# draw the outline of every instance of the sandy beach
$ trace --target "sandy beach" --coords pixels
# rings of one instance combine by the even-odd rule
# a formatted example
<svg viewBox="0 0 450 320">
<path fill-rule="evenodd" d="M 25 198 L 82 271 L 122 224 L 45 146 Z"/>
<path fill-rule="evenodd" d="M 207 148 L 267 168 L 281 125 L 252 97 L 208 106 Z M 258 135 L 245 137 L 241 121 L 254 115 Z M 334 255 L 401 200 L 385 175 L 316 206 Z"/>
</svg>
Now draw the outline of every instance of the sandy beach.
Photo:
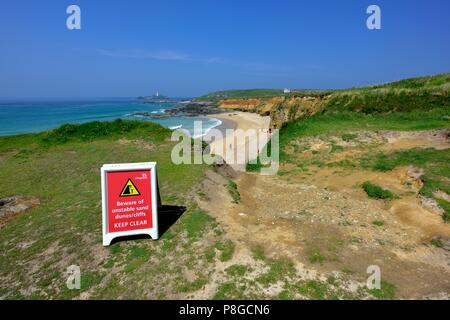
<svg viewBox="0 0 450 320">
<path fill-rule="evenodd" d="M 223 123 L 215 128 L 222 132 L 224 139 L 218 139 L 210 143 L 210 153 L 219 155 L 237 171 L 245 171 L 245 164 L 247 162 L 257 157 L 259 151 L 269 140 L 269 135 L 268 131 L 270 123 L 270 116 L 261 116 L 257 114 L 238 111 L 224 113 L 208 115 L 211 117 L 220 119 Z M 231 131 L 228 129 L 234 129 L 246 131 L 253 128 L 256 131 L 248 134 L 248 141 L 238 139 L 236 130 Z M 250 142 L 258 142 L 260 146 L 256 149 L 249 148 Z M 239 159 L 245 159 L 245 163 L 237 161 Z M 262 134 L 258 129 L 263 129 Z"/>
</svg>

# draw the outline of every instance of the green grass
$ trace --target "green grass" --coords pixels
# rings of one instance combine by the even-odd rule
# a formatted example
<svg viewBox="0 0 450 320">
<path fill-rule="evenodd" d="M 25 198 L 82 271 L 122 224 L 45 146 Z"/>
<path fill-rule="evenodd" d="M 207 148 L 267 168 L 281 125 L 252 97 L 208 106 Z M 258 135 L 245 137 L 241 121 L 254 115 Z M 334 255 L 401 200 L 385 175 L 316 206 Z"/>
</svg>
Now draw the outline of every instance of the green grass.
<svg viewBox="0 0 450 320">
<path fill-rule="evenodd" d="M 308 259 L 310 262 L 311 263 L 315 264 L 316 263 L 322 264 L 326 259 L 326 257 L 319 251 L 321 250 L 314 250 L 309 254 Z"/>
<path fill-rule="evenodd" d="M 0 137 L 0 198 L 15 195 L 25 195 L 37 197 L 41 202 L 39 206 L 18 216 L 0 231 L 0 276 L 3 280 L 0 293 L 3 298 L 67 299 L 78 298 L 82 292 L 90 292 L 94 298 L 125 298 L 136 299 L 156 297 L 163 291 L 169 294 L 179 289 L 195 290 L 210 278 L 187 283 L 176 278 L 181 272 L 180 268 L 188 268 L 196 273 L 208 274 L 213 270 L 212 261 L 206 258 L 210 244 L 219 240 L 212 227 L 214 219 L 198 209 L 192 199 L 192 192 L 203 179 L 206 165 L 174 165 L 170 158 L 173 142 L 169 141 L 170 131 L 156 124 L 145 122 L 114 121 L 62 127 L 45 133 Z M 102 247 L 101 232 L 100 167 L 106 163 L 124 163 L 156 161 L 158 165 L 158 178 L 163 203 L 187 207 L 186 211 L 159 240 L 137 239 L 120 242 L 106 248 Z M 72 264 L 80 266 L 82 274 L 82 290 L 67 290 L 65 269 Z M 118 139 L 139 142 L 156 147 L 149 149 L 141 148 L 140 143 L 119 143 Z M 20 291 L 27 288 L 35 288 L 28 294 Z M 152 279 L 153 286 L 148 286 L 146 279 Z"/>
<path fill-rule="evenodd" d="M 430 244 L 438 248 L 442 248 L 443 246 L 443 244 L 440 238 L 435 238 L 433 239 L 432 239 L 430 243 L 432 243 Z"/>
<path fill-rule="evenodd" d="M 249 269 L 247 266 L 243 265 L 233 265 L 225 269 L 225 272 L 229 275 L 235 277 L 241 277 L 245 275 L 249 270 Z"/>
<path fill-rule="evenodd" d="M 450 107 L 450 73 L 428 77 L 412 78 L 381 85 L 337 91 L 331 94 L 331 97 L 324 107 L 325 112 L 339 112 L 346 111 L 359 112 L 367 114 L 391 112 L 407 112 L 419 110 L 426 111 L 434 109 L 445 109 Z"/>
<path fill-rule="evenodd" d="M 340 152 L 346 149 L 342 146 L 337 145 L 334 143 L 332 143 L 331 145 L 332 149 L 331 147 L 331 153 L 338 152 Z"/>
<path fill-rule="evenodd" d="M 197 191 L 197 194 L 202 200 L 207 201 L 209 200 L 208 196 L 203 192 L 199 191 L 198 193 Z"/>
<path fill-rule="evenodd" d="M 237 204 L 239 203 L 241 198 L 238 190 L 237 185 L 233 180 L 229 179 L 228 182 L 227 189 L 233 200 L 233 203 Z"/>
<path fill-rule="evenodd" d="M 294 265 L 291 260 L 287 259 L 266 259 L 266 263 L 269 267 L 269 271 L 257 277 L 255 280 L 264 286 L 268 286 L 277 282 L 284 280 L 286 276 L 293 275 L 295 274 L 295 269 Z"/>
<path fill-rule="evenodd" d="M 152 253 L 148 248 L 141 247 L 137 245 L 133 245 L 129 250 L 129 252 L 125 259 L 126 263 L 124 270 L 125 272 L 130 273 L 128 272 L 133 272 L 138 269 L 141 265 L 145 264 L 149 259 Z"/>
<path fill-rule="evenodd" d="M 326 283 L 314 280 L 310 280 L 303 283 L 297 285 L 297 289 L 300 294 L 314 300 L 320 300 L 331 299 L 334 297 L 330 297 L 330 286 Z"/>
<path fill-rule="evenodd" d="M 363 183 L 362 187 L 367 194 L 370 198 L 379 199 L 391 200 L 395 197 L 391 191 L 384 189 L 379 186 L 368 181 L 367 181 Z"/>
<path fill-rule="evenodd" d="M 341 135 L 342 140 L 343 140 L 347 142 L 354 140 L 359 136 L 357 134 L 349 133 L 345 133 Z"/>
<path fill-rule="evenodd" d="M 424 174 L 421 178 L 423 185 L 419 193 L 424 196 L 435 199 L 444 210 L 443 218 L 445 222 L 449 222 L 450 206 L 447 201 L 434 197 L 434 192 L 441 190 L 450 195 L 450 171 L 448 165 L 450 162 L 450 149 L 439 150 L 431 149 L 411 149 L 387 154 L 381 153 L 365 156 L 360 159 L 360 163 L 363 168 L 368 169 L 382 171 L 390 171 L 398 167 L 412 165 L 424 169 Z"/>
<path fill-rule="evenodd" d="M 113 254 L 118 254 L 122 252 L 122 246 L 121 248 L 120 243 L 114 243 L 116 244 L 112 244 L 109 248 L 110 252 Z"/>
<path fill-rule="evenodd" d="M 263 246 L 258 245 L 254 247 L 253 246 L 252 251 L 254 259 L 262 261 L 265 261 L 266 259 L 266 258 Z"/>
<path fill-rule="evenodd" d="M 223 262 L 231 260 L 232 257 L 234 253 L 235 248 L 235 244 L 230 240 L 227 240 L 223 242 L 218 241 L 215 246 L 220 252 L 219 260 Z"/>
<path fill-rule="evenodd" d="M 240 300 L 247 299 L 250 298 L 246 296 L 245 291 L 246 288 L 245 285 L 237 284 L 233 282 L 226 282 L 221 284 L 220 284 L 213 298 L 215 300 Z"/>
<path fill-rule="evenodd" d="M 441 74 L 430 76 L 411 78 L 389 83 L 383 85 L 379 85 L 371 87 L 368 87 L 375 89 L 380 88 L 403 89 L 423 89 L 430 88 L 428 89 L 437 88 L 447 85 L 450 81 L 450 73 Z"/>
<path fill-rule="evenodd" d="M 246 171 L 249 172 L 260 172 L 261 168 L 266 167 L 271 165 L 269 164 L 263 164 L 261 161 L 259 155 L 256 159 L 256 163 L 247 163 L 246 166 Z M 269 140 L 268 142 L 263 148 L 261 152 L 261 153 L 266 154 L 267 154 L 267 157 L 271 157 L 272 145 L 272 140 Z"/>
<path fill-rule="evenodd" d="M 259 156 L 256 160 L 256 163 L 247 163 L 246 166 L 246 171 L 249 172 L 259 172 L 260 170 L 263 166 L 261 162 Z"/>
<path fill-rule="evenodd" d="M 372 224 L 376 226 L 382 226 L 386 223 L 384 221 L 380 220 L 374 220 L 376 221 L 372 221 Z"/>
<path fill-rule="evenodd" d="M 450 202 L 447 201 L 442 199 L 435 199 L 439 205 L 444 211 L 443 216 L 444 221 L 447 223 L 449 223 L 450 221 Z"/>
<path fill-rule="evenodd" d="M 195 211 L 186 215 L 185 224 L 187 233 L 189 238 L 194 238 L 198 237 L 205 228 L 206 226 L 212 222 L 212 218 L 206 213 L 202 211 Z"/>
<path fill-rule="evenodd" d="M 100 274 L 102 273 L 94 272 L 83 272 L 81 275 L 81 290 L 85 290 L 99 284 L 101 281 L 104 275 Z"/>
<path fill-rule="evenodd" d="M 392 89 L 388 90 L 384 89 L 378 90 L 365 90 L 358 92 L 352 91 L 335 94 L 325 106 L 326 112 L 340 112 L 344 111 L 359 112 L 366 114 L 389 112 L 409 112 L 415 110 L 419 110 L 428 111 L 434 109 L 446 108 L 450 107 L 450 95 L 449 91 L 439 91 L 439 94 L 433 91 L 425 90 L 402 90 Z"/>
<path fill-rule="evenodd" d="M 164 128 L 156 124 L 150 122 L 134 121 L 126 121 L 119 119 L 111 122 L 98 122 L 100 121 L 91 122 L 79 125 L 75 124 L 66 124 L 56 129 L 47 132 L 43 134 L 41 140 L 46 145 L 51 145 L 62 144 L 73 141 L 84 142 L 96 140 L 104 138 L 113 139 L 126 135 L 131 138 L 134 137 L 141 137 L 147 133 L 148 133 L 152 140 L 162 141 L 164 139 L 169 137 L 169 132 Z"/>
<path fill-rule="evenodd" d="M 213 92 L 195 99 L 201 101 L 216 101 L 224 99 L 238 99 L 261 98 L 270 98 L 276 96 L 280 96 L 284 95 L 283 90 L 281 89 L 250 89 L 246 90 L 229 90 Z"/>
<path fill-rule="evenodd" d="M 216 255 L 215 247 L 216 246 L 212 245 L 205 251 L 205 257 L 208 262 L 213 262 Z"/>
<path fill-rule="evenodd" d="M 426 167 L 431 168 L 433 167 L 440 170 L 443 169 L 443 165 L 449 163 L 446 161 L 450 159 L 450 150 L 438 150 L 430 148 L 428 149 L 411 149 L 388 154 L 380 153 L 366 157 L 362 157 L 361 162 L 361 166 L 364 168 L 368 168 L 380 171 L 390 171 L 400 166 L 415 165 L 424 168 Z M 445 173 L 446 170 L 443 170 L 438 173 Z"/>
<path fill-rule="evenodd" d="M 381 285 L 380 289 L 372 289 L 368 290 L 369 293 L 376 298 L 382 300 L 391 300 L 395 298 L 396 292 L 396 287 L 392 284 L 384 280 L 381 280 Z"/>
<path fill-rule="evenodd" d="M 284 285 L 284 290 L 278 295 L 278 299 L 290 300 L 295 299 L 326 300 L 352 300 L 361 299 L 367 295 L 363 290 L 359 289 L 355 292 L 351 292 L 346 290 L 341 287 L 341 281 L 333 276 L 329 276 L 326 281 L 314 280 L 303 280 L 294 282 L 290 281 Z"/>
<path fill-rule="evenodd" d="M 199 290 L 205 286 L 208 282 L 208 278 L 200 277 L 190 282 L 183 279 L 179 280 L 179 282 L 176 287 L 176 291 L 179 292 L 183 293 L 195 291 Z"/>
</svg>

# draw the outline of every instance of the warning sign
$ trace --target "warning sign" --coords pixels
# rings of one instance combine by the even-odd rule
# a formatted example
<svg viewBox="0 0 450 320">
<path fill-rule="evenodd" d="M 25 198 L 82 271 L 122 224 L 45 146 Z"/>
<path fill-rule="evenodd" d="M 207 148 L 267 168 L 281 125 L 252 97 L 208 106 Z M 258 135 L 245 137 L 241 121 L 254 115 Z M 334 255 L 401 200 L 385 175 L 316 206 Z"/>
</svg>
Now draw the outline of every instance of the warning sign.
<svg viewBox="0 0 450 320">
<path fill-rule="evenodd" d="M 157 186 L 156 163 L 142 163 L 140 164 L 126 164 L 106 165 L 102 167 L 103 214 L 103 241 L 104 245 L 109 245 L 112 239 L 119 236 L 142 234 L 148 234 L 154 239 L 158 238 L 157 211 L 158 202 L 157 191 Z"/>
<path fill-rule="evenodd" d="M 120 197 L 133 196 L 137 196 L 141 195 L 140 193 L 136 187 L 133 183 L 131 179 L 128 179 L 128 180 L 123 189 L 120 195 Z"/>
<path fill-rule="evenodd" d="M 141 229 L 152 228 L 152 214 L 151 183 L 151 170 L 137 170 L 135 171 L 117 171 L 107 172 L 106 176 L 108 193 L 108 231 L 113 232 L 117 232 Z M 138 191 L 141 190 L 142 194 Z"/>
</svg>

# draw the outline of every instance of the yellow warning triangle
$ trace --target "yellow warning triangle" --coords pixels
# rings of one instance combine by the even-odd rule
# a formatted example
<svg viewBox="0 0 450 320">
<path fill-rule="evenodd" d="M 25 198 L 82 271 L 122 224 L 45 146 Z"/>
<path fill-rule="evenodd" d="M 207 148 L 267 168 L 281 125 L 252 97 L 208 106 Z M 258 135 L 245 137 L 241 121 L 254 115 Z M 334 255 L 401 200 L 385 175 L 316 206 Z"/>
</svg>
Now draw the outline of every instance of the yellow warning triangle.
<svg viewBox="0 0 450 320">
<path fill-rule="evenodd" d="M 121 192 L 120 197 L 135 196 L 139 196 L 140 194 L 140 193 L 130 178 L 128 180 Z"/>
</svg>

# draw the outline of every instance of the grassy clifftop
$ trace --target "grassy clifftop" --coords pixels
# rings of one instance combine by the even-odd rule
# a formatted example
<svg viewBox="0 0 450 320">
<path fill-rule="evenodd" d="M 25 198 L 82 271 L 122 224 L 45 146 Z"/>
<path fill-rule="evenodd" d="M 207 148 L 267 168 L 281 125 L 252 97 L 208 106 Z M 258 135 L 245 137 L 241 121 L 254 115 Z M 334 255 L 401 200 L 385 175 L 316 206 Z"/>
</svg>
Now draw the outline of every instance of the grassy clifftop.
<svg viewBox="0 0 450 320">
<path fill-rule="evenodd" d="M 319 113 L 333 113 L 346 111 L 367 114 L 397 112 L 427 111 L 450 108 L 450 73 L 446 73 L 427 77 L 412 78 L 390 83 L 365 87 L 342 90 L 325 90 L 321 91 L 303 90 L 293 90 L 290 94 L 285 94 L 280 90 L 236 90 L 216 92 L 202 97 L 199 99 L 215 101 L 221 108 L 254 112 L 264 115 L 270 115 L 272 127 L 279 128 L 290 122 Z"/>
<path fill-rule="evenodd" d="M 196 100 L 201 101 L 211 101 L 218 102 L 224 99 L 240 99 L 263 98 L 269 98 L 277 96 L 281 96 L 284 95 L 283 90 L 279 89 L 249 89 L 247 90 L 228 90 L 213 92 L 197 98 Z"/>
<path fill-rule="evenodd" d="M 428 111 L 437 108 L 446 108 L 450 107 L 450 73 L 433 76 L 408 79 L 382 85 L 338 91 L 331 94 L 328 101 L 324 106 L 324 112 L 341 111 L 354 111 L 368 114 L 370 113 L 420 110 Z"/>
<path fill-rule="evenodd" d="M 431 76 L 411 78 L 389 83 L 368 87 L 365 89 L 383 89 L 387 88 L 392 89 L 442 89 L 445 87 L 448 91 L 450 82 L 450 73 L 440 74 Z M 361 90 L 365 88 L 363 88 L 355 90 Z"/>
<path fill-rule="evenodd" d="M 205 165 L 175 165 L 171 160 L 171 151 L 175 142 L 170 141 L 171 131 L 153 123 L 146 122 L 117 120 L 113 122 L 95 122 L 78 125 L 66 125 L 51 131 L 35 134 L 0 137 L 0 198 L 21 195 L 37 198 L 41 202 L 38 206 L 15 217 L 0 229 L 0 275 L 2 282 L 0 289 L 0 299 L 101 298 L 174 298 L 203 286 L 214 263 L 204 257 L 212 245 L 223 240 L 213 230 L 213 218 L 199 209 L 193 200 L 194 188 L 204 177 Z M 106 163 L 123 163 L 156 161 L 158 165 L 158 172 L 162 201 L 168 209 L 160 215 L 161 238 L 158 242 L 145 239 L 117 243 L 105 249 L 101 244 L 101 206 L 100 167 Z M 66 268 L 73 264 L 81 268 L 81 290 L 69 290 L 66 286 Z M 198 276 L 187 278 L 182 271 L 188 269 Z"/>
<path fill-rule="evenodd" d="M 314 95 L 307 95 L 304 93 L 293 93 L 271 111 L 272 126 L 276 127 L 280 127 L 288 123 L 308 115 L 319 113 L 329 113 L 352 112 L 367 114 L 441 110 L 446 110 L 447 114 L 450 107 L 450 73 L 433 76 L 409 79 L 381 85 L 322 93 Z"/>
</svg>

